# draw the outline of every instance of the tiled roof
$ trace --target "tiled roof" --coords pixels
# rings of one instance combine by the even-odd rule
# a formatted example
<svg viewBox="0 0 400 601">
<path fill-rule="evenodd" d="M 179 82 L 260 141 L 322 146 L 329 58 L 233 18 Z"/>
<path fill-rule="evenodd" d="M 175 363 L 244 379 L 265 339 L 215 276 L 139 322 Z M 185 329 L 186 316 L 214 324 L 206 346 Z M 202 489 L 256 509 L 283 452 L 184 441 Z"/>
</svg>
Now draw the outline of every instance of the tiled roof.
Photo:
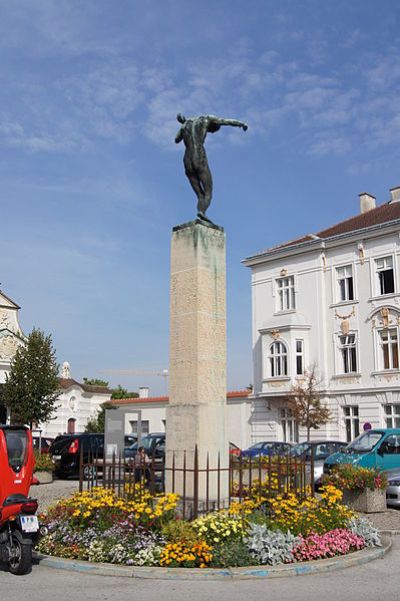
<svg viewBox="0 0 400 601">
<path fill-rule="evenodd" d="M 132 404 L 159 403 L 169 403 L 169 396 L 160 396 L 158 397 L 152 397 L 142 398 L 136 397 L 134 398 L 116 399 L 111 400 L 111 404 L 117 406 L 128 405 Z M 250 393 L 249 390 L 240 390 L 238 391 L 231 391 L 227 392 L 227 399 L 234 398 L 244 398 L 248 397 Z"/>
<path fill-rule="evenodd" d="M 59 383 L 62 389 L 67 389 L 73 386 L 78 386 L 87 392 L 98 393 L 109 393 L 113 392 L 107 387 L 87 385 L 79 382 L 71 378 L 59 378 Z"/>
<path fill-rule="evenodd" d="M 274 250 L 313 240 L 313 239 L 320 238 L 324 239 L 338 235 L 360 230 L 399 219 L 400 219 L 400 202 L 389 202 L 363 213 L 357 215 L 340 222 L 330 227 L 320 231 L 313 235 L 310 234 L 276 246 L 269 250 Z"/>
</svg>

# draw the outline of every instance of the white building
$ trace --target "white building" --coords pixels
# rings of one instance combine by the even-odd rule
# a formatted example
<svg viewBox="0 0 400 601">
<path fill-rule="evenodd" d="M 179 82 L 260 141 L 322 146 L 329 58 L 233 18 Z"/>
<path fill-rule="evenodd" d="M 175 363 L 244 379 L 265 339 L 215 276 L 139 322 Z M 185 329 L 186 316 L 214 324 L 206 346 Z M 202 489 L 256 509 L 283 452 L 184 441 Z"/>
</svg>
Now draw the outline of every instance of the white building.
<svg viewBox="0 0 400 601">
<path fill-rule="evenodd" d="M 136 434 L 138 429 L 138 421 L 141 420 L 141 429 L 142 435 L 153 432 L 165 432 L 166 418 L 166 408 L 169 401 L 168 396 L 154 397 L 148 397 L 148 388 L 144 387 L 139 390 L 139 398 L 117 399 L 111 401 L 112 406 L 126 408 L 124 434 Z M 251 412 L 252 402 L 249 396 L 249 390 L 227 392 L 227 407 L 228 433 L 229 441 L 244 449 L 251 445 Z"/>
<path fill-rule="evenodd" d="M 325 437 L 351 440 L 368 422 L 374 427 L 400 427 L 399 327 L 400 323 L 400 188 L 391 189 L 391 201 L 376 208 L 374 196 L 360 193 L 360 214 L 315 234 L 311 234 L 247 258 L 243 263 L 252 270 L 252 306 L 254 393 L 251 421 L 252 440 L 293 440 L 299 435 L 284 400 L 293 383 L 302 378 L 305 369 L 315 363 L 323 380 L 321 385 L 322 401 L 327 403 L 334 418 L 319 430 L 312 432 L 315 438 Z M 305 438 L 305 432 L 300 431 L 300 439 Z"/>
<path fill-rule="evenodd" d="M 24 335 L 19 324 L 18 317 L 18 312 L 20 307 L 0 290 L 0 387 L 6 380 L 6 375 L 10 370 L 11 361 L 19 345 L 24 344 Z M 1 404 L 1 390 L 0 393 L 0 423 L 6 422 L 7 413 L 5 409 Z"/>
<path fill-rule="evenodd" d="M 88 385 L 77 381 L 72 378 L 70 372 L 70 367 L 68 362 L 64 362 L 62 366 L 62 371 L 60 380 L 59 380 L 61 392 L 56 402 L 56 410 L 52 419 L 48 423 L 38 426 L 42 431 L 43 436 L 54 437 L 60 434 L 66 433 L 83 432 L 90 418 L 96 416 L 102 404 L 111 400 L 111 390 L 106 387 Z"/>
</svg>

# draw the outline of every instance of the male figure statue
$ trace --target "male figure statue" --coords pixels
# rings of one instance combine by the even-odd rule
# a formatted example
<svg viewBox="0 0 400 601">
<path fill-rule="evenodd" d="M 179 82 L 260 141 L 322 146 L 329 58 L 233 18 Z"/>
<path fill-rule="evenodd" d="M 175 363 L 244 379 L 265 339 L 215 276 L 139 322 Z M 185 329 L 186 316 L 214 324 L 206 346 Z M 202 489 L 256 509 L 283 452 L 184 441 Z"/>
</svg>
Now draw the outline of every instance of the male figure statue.
<svg viewBox="0 0 400 601">
<path fill-rule="evenodd" d="M 182 125 L 175 139 L 176 144 L 183 140 L 185 147 L 184 161 L 185 172 L 193 189 L 197 196 L 198 200 L 197 209 L 199 218 L 206 221 L 210 222 L 205 214 L 210 204 L 212 197 L 212 176 L 208 164 L 204 143 L 207 133 L 214 133 L 219 130 L 222 125 L 228 125 L 242 128 L 245 132 L 249 127 L 244 123 L 237 120 L 219 118 L 213 115 L 203 115 L 187 119 L 183 115 L 178 114 L 177 119 Z"/>
</svg>

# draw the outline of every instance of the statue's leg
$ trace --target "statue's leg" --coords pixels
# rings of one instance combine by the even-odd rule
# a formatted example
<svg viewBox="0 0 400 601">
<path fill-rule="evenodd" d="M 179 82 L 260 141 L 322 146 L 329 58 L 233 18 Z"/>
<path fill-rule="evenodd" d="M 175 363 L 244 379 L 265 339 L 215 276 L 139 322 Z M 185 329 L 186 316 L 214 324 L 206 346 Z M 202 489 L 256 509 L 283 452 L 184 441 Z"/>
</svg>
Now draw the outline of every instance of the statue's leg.
<svg viewBox="0 0 400 601">
<path fill-rule="evenodd" d="M 186 174 L 193 189 L 198 199 L 198 205 L 204 198 L 204 192 L 198 177 L 197 176 L 194 172 L 186 170 Z"/>
<path fill-rule="evenodd" d="M 211 202 L 212 196 L 213 184 L 211 172 L 207 162 L 205 162 L 204 166 L 201 173 L 201 181 L 202 187 L 204 191 L 204 198 L 203 213 L 206 212 Z"/>
</svg>

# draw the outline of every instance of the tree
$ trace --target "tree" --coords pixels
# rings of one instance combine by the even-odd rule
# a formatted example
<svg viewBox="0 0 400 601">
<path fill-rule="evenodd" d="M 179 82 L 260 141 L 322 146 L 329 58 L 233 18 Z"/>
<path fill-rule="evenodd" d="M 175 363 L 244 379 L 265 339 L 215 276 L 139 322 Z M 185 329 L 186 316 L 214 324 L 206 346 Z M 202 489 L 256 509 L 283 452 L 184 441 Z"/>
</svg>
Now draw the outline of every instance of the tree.
<svg viewBox="0 0 400 601">
<path fill-rule="evenodd" d="M 49 421 L 55 409 L 55 403 L 59 394 L 59 380 L 58 373 L 59 369 L 52 343 L 51 335 L 46 335 L 39 329 L 34 328 L 27 338 L 24 345 L 19 346 L 12 360 L 10 373 L 6 375 L 6 381 L 3 392 L 4 403 L 10 409 L 12 422 L 28 424 L 32 430 L 33 423 L 45 423 Z"/>
<path fill-rule="evenodd" d="M 108 387 L 109 383 L 108 381 L 103 380 L 96 378 L 90 378 L 84 377 L 83 380 L 85 385 L 95 386 L 104 387 Z"/>
<path fill-rule="evenodd" d="M 332 418 L 329 409 L 321 404 L 319 388 L 321 381 L 317 376 L 317 367 L 314 365 L 306 372 L 304 381 L 294 385 L 286 399 L 287 405 L 291 412 L 296 422 L 307 429 L 307 441 L 310 441 L 310 433 L 311 429 L 319 429 L 320 426 L 325 424 Z"/>
<path fill-rule="evenodd" d="M 85 432 L 96 433 L 101 433 L 105 432 L 105 411 L 108 409 L 114 409 L 113 405 L 108 402 L 104 402 L 100 407 L 98 411 L 97 415 L 93 416 L 87 423 L 85 428 Z"/>
<path fill-rule="evenodd" d="M 124 388 L 120 385 L 115 389 L 113 389 L 111 397 L 113 399 L 133 398 L 137 398 L 139 396 L 137 392 L 129 392 Z"/>
</svg>

